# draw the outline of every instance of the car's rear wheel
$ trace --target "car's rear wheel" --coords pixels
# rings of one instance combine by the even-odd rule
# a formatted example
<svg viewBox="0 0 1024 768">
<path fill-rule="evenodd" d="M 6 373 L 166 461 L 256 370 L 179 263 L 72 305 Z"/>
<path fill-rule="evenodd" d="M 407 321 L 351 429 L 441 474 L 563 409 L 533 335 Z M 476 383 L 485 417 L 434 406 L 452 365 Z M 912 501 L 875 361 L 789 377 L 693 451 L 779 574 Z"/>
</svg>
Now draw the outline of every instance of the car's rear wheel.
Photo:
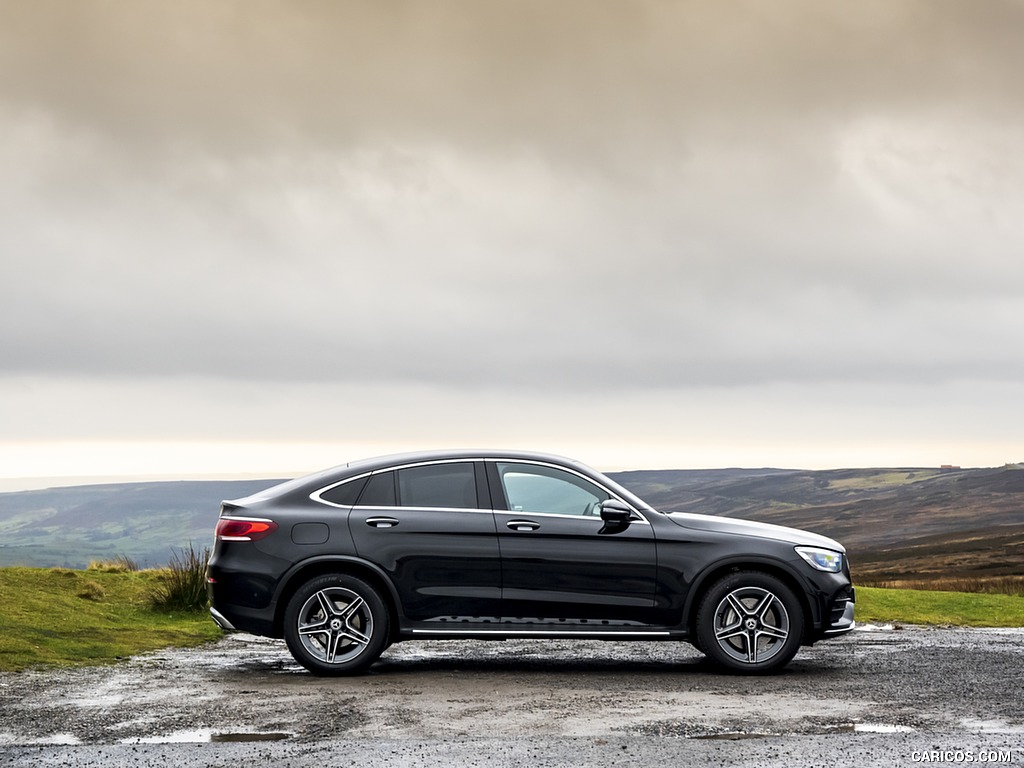
<svg viewBox="0 0 1024 768">
<path fill-rule="evenodd" d="M 373 664 L 386 647 L 389 635 L 388 612 L 382 598 L 374 588 L 359 578 L 343 574 L 329 574 L 314 578 L 300 587 L 287 604 L 284 617 L 284 635 L 289 649 L 296 660 L 314 674 L 328 676 L 352 675 L 363 672 Z"/>
<path fill-rule="evenodd" d="M 698 610 L 696 633 L 698 645 L 712 661 L 730 671 L 751 674 L 764 674 L 778 671 L 794 657 L 801 643 L 804 621 L 803 610 L 799 600 L 790 588 L 775 576 L 755 571 L 742 571 L 727 575 L 712 585 L 704 597 Z"/>
</svg>

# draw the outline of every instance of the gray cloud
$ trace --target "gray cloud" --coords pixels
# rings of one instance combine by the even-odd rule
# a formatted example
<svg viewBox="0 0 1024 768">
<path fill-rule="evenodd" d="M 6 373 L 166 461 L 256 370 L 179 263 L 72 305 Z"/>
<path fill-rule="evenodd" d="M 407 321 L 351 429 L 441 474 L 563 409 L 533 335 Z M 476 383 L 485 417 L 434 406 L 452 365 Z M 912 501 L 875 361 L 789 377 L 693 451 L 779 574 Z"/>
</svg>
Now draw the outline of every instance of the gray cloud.
<svg viewBox="0 0 1024 768">
<path fill-rule="evenodd" d="M 175 3 L 144 2 L 7 5 L 4 12 L 4 90 L 15 100 L 60 111 L 62 118 L 132 142 L 211 145 L 225 152 L 277 147 L 291 138 L 301 147 L 429 138 L 462 146 L 522 144 L 566 148 L 646 147 L 646 140 L 710 129 L 748 138 L 811 119 L 843 119 L 867 107 L 889 110 L 962 102 L 1002 110 L 1024 58 L 1014 33 L 1022 15 L 1019 4 L 1007 0 L 975 5 L 952 2 L 871 2 L 850 6 L 804 2 L 558 3 L 453 2 L 364 4 L 347 2 Z"/>
<path fill-rule="evenodd" d="M 1019 2 L 878 2 L 851 5 L 812 2 L 574 3 L 139 3 L 7 4 L 0 8 L 0 366 L 6 376 L 118 378 L 184 376 L 354 386 L 417 382 L 454 391 L 482 388 L 561 393 L 741 387 L 800 382 L 928 387 L 971 379 L 1014 383 L 1024 379 L 1017 327 L 1023 292 L 1024 138 L 1014 129 L 1024 117 L 1016 80 L 1024 62 L 1017 35 L 1024 13 Z"/>
</svg>

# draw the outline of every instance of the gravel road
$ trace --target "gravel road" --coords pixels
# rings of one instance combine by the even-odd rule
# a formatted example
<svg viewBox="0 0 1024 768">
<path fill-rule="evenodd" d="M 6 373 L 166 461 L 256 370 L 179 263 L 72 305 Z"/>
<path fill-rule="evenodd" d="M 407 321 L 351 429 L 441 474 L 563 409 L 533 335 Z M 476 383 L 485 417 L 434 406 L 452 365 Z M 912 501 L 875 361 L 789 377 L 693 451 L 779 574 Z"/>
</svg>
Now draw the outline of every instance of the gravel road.
<svg viewBox="0 0 1024 768">
<path fill-rule="evenodd" d="M 778 677 L 756 678 L 716 675 L 688 645 L 673 643 L 618 643 L 590 641 L 419 642 L 394 645 L 366 677 L 315 679 L 294 663 L 282 643 L 236 633 L 201 649 L 171 650 L 126 660 L 113 667 L 0 675 L 0 766 L 159 766 L 171 764 L 238 766 L 274 762 L 277 766 L 526 765 L 780 765 L 862 766 L 965 761 L 992 762 L 1007 752 L 1011 763 L 1024 764 L 1024 631 L 864 627 L 845 637 L 805 650 Z"/>
</svg>

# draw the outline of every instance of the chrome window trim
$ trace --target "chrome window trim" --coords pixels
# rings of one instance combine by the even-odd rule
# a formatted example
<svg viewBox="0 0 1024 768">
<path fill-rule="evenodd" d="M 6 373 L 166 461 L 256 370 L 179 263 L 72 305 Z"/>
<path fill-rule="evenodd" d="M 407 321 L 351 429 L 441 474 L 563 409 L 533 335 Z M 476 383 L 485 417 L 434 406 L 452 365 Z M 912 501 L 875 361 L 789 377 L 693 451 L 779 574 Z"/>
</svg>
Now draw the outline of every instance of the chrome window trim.
<svg viewBox="0 0 1024 768">
<path fill-rule="evenodd" d="M 331 507 L 342 509 L 347 509 L 352 508 L 348 505 L 342 505 L 323 499 L 322 494 L 335 488 L 340 486 L 372 475 L 375 472 L 364 472 L 364 473 L 338 481 L 323 487 L 309 494 L 309 499 Z"/>
<path fill-rule="evenodd" d="M 599 516 L 589 515 L 571 515 L 559 513 L 535 512 L 500 510 L 493 510 L 494 514 L 503 514 L 511 516 L 527 518 L 534 517 L 566 519 L 569 520 L 588 520 L 603 524 L 604 522 Z M 632 519 L 630 524 L 641 524 L 650 525 L 647 519 Z"/>
<path fill-rule="evenodd" d="M 527 458 L 491 458 L 484 456 L 477 456 L 418 461 L 393 465 L 362 473 L 325 486 L 311 493 L 308 498 L 324 505 L 340 509 L 374 509 L 456 511 L 511 512 L 507 510 L 501 510 L 433 507 L 406 507 L 402 506 L 374 507 L 362 505 L 341 505 L 323 499 L 322 494 L 338 486 L 376 474 L 423 466 L 458 463 L 469 463 L 484 462 L 535 465 L 570 473 L 602 489 L 608 496 L 626 504 L 639 519 L 631 521 L 651 525 L 644 514 L 633 505 L 594 479 L 568 466 Z M 532 514 L 571 519 L 601 519 L 598 517 L 564 515 L 541 512 L 529 512 Z M 521 510 L 514 514 L 527 514 Z"/>
<path fill-rule="evenodd" d="M 446 464 L 465 463 L 473 464 L 484 460 L 479 458 L 454 458 L 450 459 L 427 460 L 415 462 L 393 465 L 366 472 L 341 480 L 318 489 L 309 495 L 310 499 L 335 508 L 344 509 L 432 510 L 437 511 L 482 511 L 490 513 L 490 509 L 468 508 L 406 506 L 396 506 L 340 505 L 322 498 L 322 494 L 337 487 L 372 475 L 424 466 L 430 466 Z"/>
<path fill-rule="evenodd" d="M 378 510 L 395 510 L 411 512 L 460 512 L 493 514 L 493 510 L 488 509 L 474 508 L 436 507 L 412 506 L 385 506 L 357 505 L 350 508 L 354 510 L 365 510 L 369 509 Z"/>
<path fill-rule="evenodd" d="M 526 459 L 494 458 L 483 459 L 494 463 L 523 464 L 541 466 L 570 473 L 602 489 L 608 496 L 617 500 L 629 507 L 632 512 L 640 518 L 640 522 L 650 525 L 648 520 L 634 505 L 622 498 L 594 479 L 570 467 L 538 460 Z M 521 510 L 515 514 L 535 514 L 553 517 L 566 517 L 572 519 L 587 519 L 586 516 L 563 515 L 543 512 L 528 512 Z M 504 512 L 507 510 L 495 510 L 495 512 Z"/>
</svg>

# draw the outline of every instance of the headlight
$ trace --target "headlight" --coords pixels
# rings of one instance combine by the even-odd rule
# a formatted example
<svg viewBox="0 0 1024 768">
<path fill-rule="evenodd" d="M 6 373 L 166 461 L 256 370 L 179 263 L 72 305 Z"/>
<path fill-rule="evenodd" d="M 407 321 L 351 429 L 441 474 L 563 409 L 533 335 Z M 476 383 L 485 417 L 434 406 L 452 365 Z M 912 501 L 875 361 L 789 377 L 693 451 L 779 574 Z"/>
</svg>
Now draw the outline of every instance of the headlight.
<svg viewBox="0 0 1024 768">
<path fill-rule="evenodd" d="M 835 573 L 841 572 L 843 559 L 843 554 L 831 550 L 811 547 L 796 547 L 795 550 L 804 560 L 817 570 Z"/>
</svg>

